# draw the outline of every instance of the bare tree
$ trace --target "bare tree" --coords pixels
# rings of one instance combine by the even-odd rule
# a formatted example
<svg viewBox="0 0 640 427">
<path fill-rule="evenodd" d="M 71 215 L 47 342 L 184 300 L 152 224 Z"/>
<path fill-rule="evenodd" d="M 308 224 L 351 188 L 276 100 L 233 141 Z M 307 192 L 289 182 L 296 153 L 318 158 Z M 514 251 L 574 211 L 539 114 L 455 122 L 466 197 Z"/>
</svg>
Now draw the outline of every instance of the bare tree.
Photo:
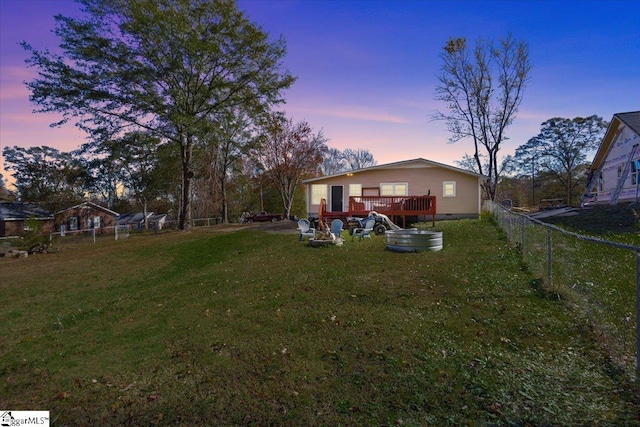
<svg viewBox="0 0 640 427">
<path fill-rule="evenodd" d="M 478 172 L 489 177 L 484 187 L 485 196 L 491 200 L 495 198 L 497 185 L 500 177 L 498 154 L 502 144 L 507 138 L 505 131 L 513 122 L 523 97 L 524 90 L 529 79 L 530 66 L 528 48 L 525 42 L 515 40 L 510 35 L 495 42 L 479 40 L 472 52 L 467 46 L 466 40 L 462 38 L 449 39 L 440 56 L 443 62 L 442 70 L 438 77 L 439 83 L 436 89 L 436 100 L 445 101 L 447 108 L 446 114 L 437 110 L 432 119 L 446 121 L 451 135 L 449 142 L 453 143 L 466 138 L 472 138 L 474 145 L 474 156 Z M 483 163 L 483 155 L 487 163 Z"/>
<path fill-rule="evenodd" d="M 355 170 L 375 166 L 377 163 L 373 156 L 368 150 L 360 148 L 354 149 L 350 149 L 348 148 L 343 151 L 343 158 L 347 165 L 347 170 Z"/>
<path fill-rule="evenodd" d="M 344 160 L 343 153 L 339 150 L 335 148 L 329 148 L 326 153 L 324 157 L 323 161 L 321 165 L 321 170 L 322 174 L 326 176 L 340 173 L 346 171 L 346 165 Z"/>
<path fill-rule="evenodd" d="M 255 151 L 255 159 L 258 166 L 268 180 L 276 189 L 282 200 L 285 217 L 289 218 L 296 188 L 304 177 L 317 173 L 327 148 L 325 144 L 326 140 L 321 130 L 315 135 L 307 122 L 303 121 L 296 124 L 279 114 L 274 114 L 267 121 L 260 139 L 260 148 Z"/>
</svg>

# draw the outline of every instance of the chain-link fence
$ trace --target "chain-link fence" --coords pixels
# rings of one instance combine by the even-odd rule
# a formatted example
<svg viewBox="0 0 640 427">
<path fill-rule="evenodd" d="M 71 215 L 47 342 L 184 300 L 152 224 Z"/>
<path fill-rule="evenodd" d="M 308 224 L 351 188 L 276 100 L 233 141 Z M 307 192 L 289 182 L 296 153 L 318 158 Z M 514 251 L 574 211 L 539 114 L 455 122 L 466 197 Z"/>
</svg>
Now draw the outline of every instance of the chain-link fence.
<svg viewBox="0 0 640 427">
<path fill-rule="evenodd" d="M 591 329 L 610 358 L 611 368 L 640 378 L 640 332 L 637 327 L 640 322 L 640 247 L 573 233 L 522 214 L 513 212 L 496 203 L 489 202 L 483 207 L 496 218 L 499 225 L 506 233 L 509 241 L 520 249 L 526 267 L 544 283 L 544 289 L 564 299 L 582 320 L 582 324 Z"/>
</svg>

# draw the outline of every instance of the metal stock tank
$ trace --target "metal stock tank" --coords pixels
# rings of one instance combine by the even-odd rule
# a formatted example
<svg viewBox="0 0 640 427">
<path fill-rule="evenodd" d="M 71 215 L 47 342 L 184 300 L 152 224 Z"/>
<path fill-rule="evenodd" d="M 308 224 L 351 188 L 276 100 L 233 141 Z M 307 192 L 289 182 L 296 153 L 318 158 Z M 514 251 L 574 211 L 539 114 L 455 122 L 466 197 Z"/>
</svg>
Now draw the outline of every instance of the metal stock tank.
<svg viewBox="0 0 640 427">
<path fill-rule="evenodd" d="M 442 250 L 443 240 L 441 231 L 433 231 L 413 229 L 401 229 L 397 230 L 389 230 L 385 232 L 386 246 L 388 250 L 399 252 L 438 251 Z"/>
</svg>

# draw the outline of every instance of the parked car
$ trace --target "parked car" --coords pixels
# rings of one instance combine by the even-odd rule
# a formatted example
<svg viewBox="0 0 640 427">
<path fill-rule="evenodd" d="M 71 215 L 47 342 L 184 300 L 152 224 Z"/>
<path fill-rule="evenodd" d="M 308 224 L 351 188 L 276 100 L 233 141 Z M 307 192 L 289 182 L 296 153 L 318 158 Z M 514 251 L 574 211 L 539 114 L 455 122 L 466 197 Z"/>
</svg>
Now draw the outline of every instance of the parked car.
<svg viewBox="0 0 640 427">
<path fill-rule="evenodd" d="M 260 222 L 276 222 L 282 220 L 282 214 L 270 214 L 264 211 L 262 212 L 251 215 L 245 213 L 241 218 L 241 222 L 247 223 Z"/>
</svg>

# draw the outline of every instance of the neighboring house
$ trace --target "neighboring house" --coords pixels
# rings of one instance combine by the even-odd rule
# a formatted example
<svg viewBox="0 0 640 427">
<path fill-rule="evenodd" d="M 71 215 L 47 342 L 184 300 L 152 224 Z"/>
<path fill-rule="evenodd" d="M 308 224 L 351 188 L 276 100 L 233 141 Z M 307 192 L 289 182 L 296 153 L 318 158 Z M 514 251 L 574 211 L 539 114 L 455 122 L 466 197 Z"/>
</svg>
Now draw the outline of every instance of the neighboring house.
<svg viewBox="0 0 640 427">
<path fill-rule="evenodd" d="M 54 223 L 54 215 L 50 212 L 33 203 L 19 202 L 0 201 L 0 237 L 21 236 L 25 234 L 33 225 L 40 226 L 41 233 L 49 233 L 53 231 Z"/>
<path fill-rule="evenodd" d="M 305 180 L 307 215 L 311 217 L 318 216 L 322 199 L 326 200 L 327 208 L 332 212 L 347 212 L 349 208 L 349 197 L 370 196 L 435 196 L 437 200 L 436 219 L 471 218 L 479 218 L 481 206 L 481 184 L 487 177 L 476 173 L 421 158 L 402 161 Z"/>
<path fill-rule="evenodd" d="M 112 232 L 115 225 L 115 220 L 118 215 L 118 213 L 92 202 L 84 202 L 80 204 L 63 210 L 55 214 L 55 225 L 58 232 L 63 228 L 66 232 L 70 232 L 94 229 L 99 232 Z"/>
<path fill-rule="evenodd" d="M 591 165 L 588 170 L 588 179 L 586 191 L 582 197 L 581 203 L 615 204 L 619 202 L 632 202 L 637 200 L 640 196 L 639 188 L 640 184 L 640 111 L 635 112 L 613 114 L 614 115 Z"/>
<path fill-rule="evenodd" d="M 119 215 L 116 219 L 116 224 L 119 226 L 128 226 L 130 230 L 139 230 L 144 228 L 144 213 L 142 212 L 132 214 L 125 214 Z M 147 212 L 147 220 L 154 214 L 152 212 Z"/>
</svg>

